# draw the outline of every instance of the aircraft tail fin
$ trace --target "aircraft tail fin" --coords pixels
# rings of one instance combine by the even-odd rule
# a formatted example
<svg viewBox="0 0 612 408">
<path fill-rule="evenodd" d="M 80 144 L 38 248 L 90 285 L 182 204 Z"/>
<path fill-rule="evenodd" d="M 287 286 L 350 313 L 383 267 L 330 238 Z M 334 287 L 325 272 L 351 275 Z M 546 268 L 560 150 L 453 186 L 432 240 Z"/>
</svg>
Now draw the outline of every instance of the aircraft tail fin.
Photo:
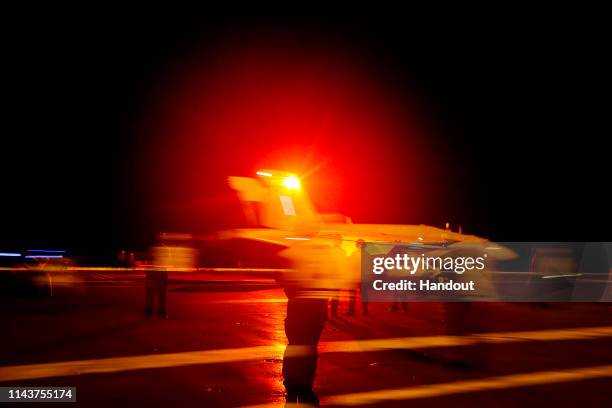
<svg viewBox="0 0 612 408">
<path fill-rule="evenodd" d="M 308 195 L 297 176 L 291 173 L 275 170 L 264 170 L 257 172 L 257 178 L 249 177 L 229 177 L 229 184 L 232 189 L 236 190 L 248 220 L 253 224 L 259 226 L 289 231 L 302 232 L 311 230 L 320 223 L 320 216 L 314 208 Z"/>
</svg>

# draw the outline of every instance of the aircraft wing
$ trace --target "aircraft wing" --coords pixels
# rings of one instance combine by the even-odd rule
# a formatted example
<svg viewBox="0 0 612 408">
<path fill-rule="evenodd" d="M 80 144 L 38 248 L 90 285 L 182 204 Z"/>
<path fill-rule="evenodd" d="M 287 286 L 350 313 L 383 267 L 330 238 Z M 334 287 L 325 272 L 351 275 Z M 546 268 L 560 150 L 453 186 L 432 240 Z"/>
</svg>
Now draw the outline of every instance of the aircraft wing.
<svg viewBox="0 0 612 408">
<path fill-rule="evenodd" d="M 249 240 L 282 246 L 290 246 L 292 242 L 292 238 L 296 238 L 295 234 L 291 234 L 290 232 L 276 229 L 262 228 L 245 228 L 243 229 L 237 229 L 222 231 L 218 233 L 218 238 L 222 240 L 237 239 L 242 239 Z"/>
</svg>

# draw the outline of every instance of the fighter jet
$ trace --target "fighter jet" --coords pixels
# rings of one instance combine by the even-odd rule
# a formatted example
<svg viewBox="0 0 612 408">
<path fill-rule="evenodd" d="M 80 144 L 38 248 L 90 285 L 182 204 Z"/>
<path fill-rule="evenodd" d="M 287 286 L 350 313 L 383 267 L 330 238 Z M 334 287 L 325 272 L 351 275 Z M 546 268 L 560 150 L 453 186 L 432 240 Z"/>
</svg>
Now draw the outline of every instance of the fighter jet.
<svg viewBox="0 0 612 408">
<path fill-rule="evenodd" d="M 440 228 L 424 225 L 362 224 L 354 223 L 347 216 L 321 214 L 315 208 L 298 175 L 286 171 L 270 169 L 262 169 L 251 177 L 241 177 L 233 176 L 228 178 L 229 186 L 236 191 L 247 219 L 252 227 L 221 231 L 217 238 L 226 239 L 234 239 L 265 243 L 286 248 L 291 248 L 307 242 L 327 243 L 343 249 L 349 257 L 356 249 L 356 243 L 360 241 L 367 242 L 371 252 L 379 245 L 381 254 L 394 250 L 394 244 L 413 249 L 419 253 L 426 252 L 430 255 L 449 256 L 481 256 L 486 254 L 489 263 L 517 258 L 517 253 L 511 249 L 482 237 L 452 231 L 447 228 Z M 575 268 L 570 268 L 571 274 L 565 273 L 552 274 L 540 267 L 531 270 L 519 272 L 522 280 L 529 276 L 540 281 L 549 281 L 554 277 L 557 282 L 571 275 L 572 281 L 567 284 L 575 291 Z M 600 268 L 606 276 L 608 274 L 607 264 Z M 601 288 L 598 282 L 596 295 L 600 296 Z M 556 292 L 546 286 L 543 292 Z M 593 285 L 589 285 L 589 298 L 593 297 L 590 293 Z"/>
</svg>

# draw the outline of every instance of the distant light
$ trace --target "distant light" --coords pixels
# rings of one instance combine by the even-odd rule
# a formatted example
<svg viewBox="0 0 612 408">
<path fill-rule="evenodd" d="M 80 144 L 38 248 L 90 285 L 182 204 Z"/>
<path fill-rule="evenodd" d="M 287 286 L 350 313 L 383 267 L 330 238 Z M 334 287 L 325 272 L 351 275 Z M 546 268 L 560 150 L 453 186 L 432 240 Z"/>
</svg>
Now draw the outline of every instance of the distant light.
<svg viewBox="0 0 612 408">
<path fill-rule="evenodd" d="M 582 276 L 582 273 L 578 273 L 574 274 L 568 274 L 556 275 L 542 276 L 542 279 L 551 279 L 556 278 L 573 277 Z"/>
<path fill-rule="evenodd" d="M 26 251 L 29 253 L 31 252 L 42 253 L 62 253 L 62 254 L 66 252 L 65 250 L 48 250 L 34 249 L 30 249 Z"/>
<path fill-rule="evenodd" d="M 291 189 L 296 190 L 300 188 L 300 182 L 298 178 L 294 176 L 288 176 L 290 177 L 286 177 L 283 181 L 283 185 L 289 189 Z"/>
<path fill-rule="evenodd" d="M 5 257 L 20 257 L 21 255 L 20 253 L 16 253 L 0 252 L 0 256 Z"/>
<path fill-rule="evenodd" d="M 256 174 L 262 176 L 268 177 L 272 177 L 272 174 L 267 172 L 259 171 L 257 171 Z"/>
<path fill-rule="evenodd" d="M 25 256 L 25 258 L 33 259 L 38 258 L 54 258 L 56 259 L 63 258 L 63 255 L 27 255 L 29 256 Z"/>
<path fill-rule="evenodd" d="M 288 240 L 305 241 L 309 241 L 310 239 L 311 238 L 301 237 L 285 237 L 284 239 Z"/>
</svg>

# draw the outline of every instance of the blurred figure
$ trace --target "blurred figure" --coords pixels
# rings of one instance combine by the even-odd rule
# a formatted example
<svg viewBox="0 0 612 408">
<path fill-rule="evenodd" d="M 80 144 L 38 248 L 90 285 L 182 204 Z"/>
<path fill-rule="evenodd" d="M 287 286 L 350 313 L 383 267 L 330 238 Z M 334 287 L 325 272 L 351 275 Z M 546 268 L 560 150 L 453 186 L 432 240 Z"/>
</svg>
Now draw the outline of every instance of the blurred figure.
<svg viewBox="0 0 612 408">
<path fill-rule="evenodd" d="M 473 270 L 469 273 L 459 274 L 443 271 L 435 272 L 431 278 L 437 281 L 447 281 L 451 279 L 458 282 L 467 281 L 471 279 L 478 282 L 479 288 L 477 294 L 457 292 L 450 301 L 443 302 L 443 319 L 445 334 L 451 336 L 468 336 L 474 333 L 482 333 L 488 326 L 487 321 L 489 316 L 487 303 L 480 301 L 471 301 L 478 297 L 484 300 L 498 299 L 496 288 L 494 284 L 491 271 L 496 271 L 496 261 L 500 259 L 510 259 L 515 256 L 513 252 L 495 244 L 487 244 L 484 249 L 480 244 L 464 243 L 457 243 L 448 248 L 451 250 L 444 255 L 459 257 L 477 257 L 486 254 L 487 258 L 484 270 Z M 461 348 L 449 348 L 441 351 L 445 363 L 448 367 L 464 370 L 477 370 L 484 371 L 488 370 L 488 347 L 486 342 L 479 342 L 475 344 Z"/>
<path fill-rule="evenodd" d="M 31 277 L 31 281 L 36 288 L 39 295 L 46 296 L 55 296 L 55 279 L 54 275 L 65 270 L 68 263 L 64 258 L 63 251 L 29 251 L 25 265 Z"/>
<path fill-rule="evenodd" d="M 443 313 L 445 334 L 451 336 L 469 336 L 476 333 L 483 333 L 488 326 L 488 320 L 490 305 L 484 302 L 456 301 L 458 302 L 445 302 L 443 305 Z M 467 347 L 439 349 L 444 365 L 453 369 L 485 372 L 490 369 L 489 362 L 489 351 L 491 346 L 485 342 L 477 342 Z"/>
<path fill-rule="evenodd" d="M 353 287 L 352 280 L 353 282 L 352 276 L 346 275 L 350 272 L 348 269 L 348 261 L 346 254 L 342 248 L 342 244 L 343 240 L 342 236 L 336 234 L 332 236 L 331 241 L 332 249 L 334 260 L 333 271 L 329 271 L 330 276 L 332 276 L 333 282 L 330 282 L 331 301 L 330 310 L 331 317 L 337 317 L 341 296 L 341 291 Z"/>
<path fill-rule="evenodd" d="M 46 257 L 38 257 L 34 258 L 30 258 L 33 263 L 26 263 L 27 270 L 32 271 L 31 278 L 32 282 L 37 289 L 40 295 L 47 296 L 53 296 L 54 292 L 53 276 L 51 272 L 50 263 L 50 259 Z"/>
<path fill-rule="evenodd" d="M 387 311 L 396 312 L 401 308 L 404 312 L 408 312 L 408 305 L 406 293 L 398 291 L 393 291 L 393 301 Z M 403 255 L 404 251 L 401 246 L 394 246 L 391 250 L 387 255 L 393 257 L 398 254 Z M 391 270 L 387 275 L 400 279 L 404 277 L 402 272 L 395 270 Z"/>
<path fill-rule="evenodd" d="M 117 257 L 118 265 L 119 266 L 125 268 L 134 268 L 136 265 L 136 260 L 134 252 L 130 252 L 128 253 L 125 249 L 121 249 Z"/>
<path fill-rule="evenodd" d="M 160 318 L 164 319 L 168 319 L 167 308 L 167 300 L 168 270 L 179 271 L 195 267 L 195 250 L 177 241 L 183 241 L 191 239 L 191 236 L 183 234 L 176 234 L 162 233 L 160 236 L 160 245 L 151 248 L 152 265 L 145 271 L 145 304 L 144 313 L 145 317 L 149 317 L 154 313 L 156 300 L 157 300 L 157 313 Z M 133 254 L 130 254 L 129 262 L 133 258 Z"/>
<path fill-rule="evenodd" d="M 282 371 L 286 393 L 287 402 L 300 402 L 318 405 L 318 396 L 314 393 L 313 386 L 316 373 L 318 353 L 317 348 L 319 340 L 327 319 L 327 299 L 322 299 L 303 297 L 303 294 L 289 290 L 285 290 L 288 298 L 287 309 L 287 315 L 285 321 L 285 332 L 288 340 L 288 344 L 284 354 Z"/>
<path fill-rule="evenodd" d="M 129 255 L 128 259 L 127 260 L 129 269 L 130 268 L 134 268 L 136 267 L 138 262 L 137 261 L 134 252 L 130 252 Z"/>
<path fill-rule="evenodd" d="M 117 257 L 118 265 L 122 267 L 125 267 L 127 263 L 127 255 L 125 250 L 123 249 L 121 249 Z"/>
<path fill-rule="evenodd" d="M 306 241 L 297 243 L 280 254 L 292 263 L 294 270 L 283 278 L 284 290 L 288 298 L 285 328 L 288 344 L 284 354 L 282 370 L 288 403 L 304 403 L 318 406 L 319 400 L 313 389 L 317 363 L 317 346 L 328 315 L 328 300 L 330 293 L 339 289 L 339 276 L 345 254 L 338 245 L 327 242 Z"/>
<path fill-rule="evenodd" d="M 362 299 L 361 306 L 362 304 L 362 314 L 367 317 L 368 313 L 368 302 L 364 300 L 364 294 L 361 289 L 361 260 L 362 254 L 361 252 L 365 242 L 361 239 L 358 239 L 355 244 L 356 250 L 349 256 L 348 263 L 348 271 L 352 277 L 353 289 L 349 289 L 349 296 L 348 309 L 345 314 L 348 316 L 354 316 L 356 313 L 356 300 L 358 295 L 360 295 Z"/>
<path fill-rule="evenodd" d="M 153 315 L 155 304 L 155 299 L 157 299 L 157 313 L 161 319 L 167 319 L 167 308 L 166 304 L 167 294 L 167 271 L 159 269 L 159 270 L 154 269 L 145 271 L 145 306 L 144 313 L 145 317 L 149 317 Z"/>
<path fill-rule="evenodd" d="M 331 310 L 330 311 L 331 317 L 336 317 L 338 316 L 338 312 L 340 300 L 340 290 L 335 290 L 332 292 L 331 301 L 331 307 L 330 305 Z"/>
</svg>

